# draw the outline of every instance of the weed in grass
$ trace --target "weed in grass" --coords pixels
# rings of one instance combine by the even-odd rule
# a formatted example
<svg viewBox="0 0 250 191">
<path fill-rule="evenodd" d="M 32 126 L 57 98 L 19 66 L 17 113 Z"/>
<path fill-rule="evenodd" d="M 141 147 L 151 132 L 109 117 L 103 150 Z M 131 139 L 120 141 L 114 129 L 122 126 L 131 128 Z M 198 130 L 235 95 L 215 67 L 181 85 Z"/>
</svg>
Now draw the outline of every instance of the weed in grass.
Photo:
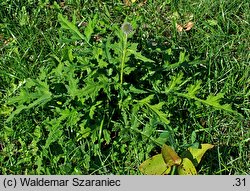
<svg viewBox="0 0 250 191">
<path fill-rule="evenodd" d="M 62 8 L 50 9 L 44 4 L 35 9 L 26 7 L 17 18 L 22 24 L 23 32 L 13 27 L 4 29 L 8 39 L 11 33 L 17 37 L 12 45 L 2 51 L 3 54 L 11 53 L 11 60 L 23 70 L 15 70 L 16 81 L 11 77 L 14 66 L 7 70 L 1 66 L 4 76 L 4 98 L 1 102 L 1 120 L 3 125 L 1 139 L 1 173 L 8 174 L 138 174 L 139 164 L 151 155 L 159 152 L 156 145 L 161 146 L 164 142 L 174 147 L 177 152 L 199 143 L 210 142 L 216 146 L 197 168 L 201 174 L 246 173 L 247 162 L 243 159 L 247 157 L 246 145 L 247 141 L 247 119 L 243 121 L 241 115 L 248 116 L 247 81 L 247 60 L 244 43 L 237 46 L 237 40 L 246 38 L 246 27 L 230 36 L 222 35 L 224 29 L 231 34 L 229 25 L 239 20 L 233 18 L 228 25 L 223 25 L 231 15 L 227 3 L 221 5 L 219 12 L 225 12 L 224 17 L 216 19 L 215 25 L 201 16 L 204 12 L 197 12 L 204 8 L 209 15 L 209 7 L 203 6 L 196 10 L 184 3 L 177 3 L 160 7 L 159 11 L 164 11 L 163 19 L 159 19 L 158 12 L 151 13 L 155 4 L 149 3 L 139 7 L 134 5 L 123 9 L 129 19 L 134 31 L 130 34 L 124 34 L 118 23 L 123 23 L 122 15 L 116 16 L 122 7 L 118 4 L 112 10 L 107 2 L 104 7 L 97 3 L 90 5 L 101 11 L 94 15 L 89 8 L 73 11 L 74 3 L 70 4 L 66 2 Z M 28 27 L 36 23 L 30 13 L 35 10 L 38 16 L 44 11 L 42 15 L 59 13 L 58 18 L 61 28 L 53 21 L 46 20 L 50 32 L 32 36 L 32 30 Z M 181 15 L 192 12 L 194 16 L 195 26 L 192 30 L 179 34 L 171 23 L 171 10 L 177 11 Z M 26 62 L 28 58 L 32 58 L 30 67 L 37 70 L 34 75 L 28 75 L 29 65 L 22 66 L 16 64 Z M 33 42 L 41 42 L 42 49 L 29 52 L 30 48 L 39 43 Z M 230 60 L 229 44 L 238 53 Z M 244 10 L 247 4 L 243 2 L 238 8 Z M 221 104 L 221 101 L 229 103 L 234 102 L 232 110 L 229 104 Z M 26 36 L 32 37 L 33 41 L 25 41 Z M 9 62 L 8 56 L 0 61 Z M 237 81 L 242 90 L 236 88 Z M 136 28 L 135 21 L 141 27 Z M 241 137 L 242 141 L 238 141 L 237 137 Z M 93 15 L 88 18 L 83 15 Z M 27 74 L 22 76 L 22 71 Z M 247 14 L 241 18 L 247 18 Z"/>
</svg>

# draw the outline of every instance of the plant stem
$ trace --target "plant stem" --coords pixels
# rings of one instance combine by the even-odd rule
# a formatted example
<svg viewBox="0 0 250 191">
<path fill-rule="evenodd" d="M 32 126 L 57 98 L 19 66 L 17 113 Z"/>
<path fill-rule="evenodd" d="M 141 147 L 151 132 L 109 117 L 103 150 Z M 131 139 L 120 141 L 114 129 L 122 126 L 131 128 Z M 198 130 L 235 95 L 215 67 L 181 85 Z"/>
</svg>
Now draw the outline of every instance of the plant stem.
<svg viewBox="0 0 250 191">
<path fill-rule="evenodd" d="M 123 72 L 125 64 L 125 59 L 127 48 L 127 34 L 125 34 L 124 43 L 123 51 L 121 65 L 120 80 L 120 84 L 124 83 L 123 82 Z"/>
<path fill-rule="evenodd" d="M 174 175 L 175 174 L 176 166 L 173 166 L 172 170 L 171 168 L 171 175 Z"/>
</svg>

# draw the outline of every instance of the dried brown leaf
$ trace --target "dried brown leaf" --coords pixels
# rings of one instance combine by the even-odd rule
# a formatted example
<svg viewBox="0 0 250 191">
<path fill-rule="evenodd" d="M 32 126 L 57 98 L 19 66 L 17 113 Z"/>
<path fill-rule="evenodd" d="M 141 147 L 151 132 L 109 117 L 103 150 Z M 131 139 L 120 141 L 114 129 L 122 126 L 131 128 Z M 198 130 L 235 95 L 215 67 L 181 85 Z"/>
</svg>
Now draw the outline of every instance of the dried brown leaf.
<svg viewBox="0 0 250 191">
<path fill-rule="evenodd" d="M 191 22 L 188 22 L 183 28 L 186 30 L 184 31 L 188 31 L 192 29 L 194 25 L 194 23 L 190 21 Z"/>
<path fill-rule="evenodd" d="M 176 23 L 176 28 L 178 32 L 182 32 L 183 31 L 183 27 L 181 25 L 177 24 Z"/>
<path fill-rule="evenodd" d="M 194 23 L 190 21 L 191 22 L 189 22 L 186 24 L 182 26 L 183 25 L 177 24 L 176 23 L 176 28 L 178 32 L 182 32 L 183 30 L 188 31 L 189 31 L 193 28 L 194 24 Z"/>
</svg>

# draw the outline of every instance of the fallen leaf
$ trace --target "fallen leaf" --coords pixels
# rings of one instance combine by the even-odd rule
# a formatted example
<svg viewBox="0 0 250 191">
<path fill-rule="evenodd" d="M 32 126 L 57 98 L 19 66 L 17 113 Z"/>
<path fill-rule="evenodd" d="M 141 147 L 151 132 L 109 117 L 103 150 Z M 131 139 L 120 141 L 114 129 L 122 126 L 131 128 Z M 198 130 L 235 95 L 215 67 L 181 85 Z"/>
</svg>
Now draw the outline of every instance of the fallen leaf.
<svg viewBox="0 0 250 191">
<path fill-rule="evenodd" d="M 181 25 L 177 24 L 176 23 L 176 28 L 178 32 L 182 32 L 183 31 L 183 27 Z"/>
<path fill-rule="evenodd" d="M 184 31 L 188 31 L 192 29 L 194 25 L 194 23 L 190 21 L 191 22 L 188 22 L 183 28 L 186 30 Z"/>
<path fill-rule="evenodd" d="M 183 30 L 188 31 L 192 29 L 194 25 L 194 23 L 190 21 L 191 22 L 189 22 L 186 24 L 182 26 L 183 25 L 177 24 L 176 23 L 176 28 L 178 32 L 182 32 Z"/>
</svg>

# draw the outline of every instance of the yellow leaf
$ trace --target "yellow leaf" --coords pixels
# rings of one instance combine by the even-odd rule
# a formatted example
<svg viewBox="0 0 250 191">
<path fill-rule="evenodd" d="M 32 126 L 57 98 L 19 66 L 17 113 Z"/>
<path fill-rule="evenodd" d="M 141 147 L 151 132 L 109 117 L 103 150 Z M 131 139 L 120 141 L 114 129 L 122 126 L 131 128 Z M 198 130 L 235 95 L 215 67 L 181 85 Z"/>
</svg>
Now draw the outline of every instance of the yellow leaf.
<svg viewBox="0 0 250 191">
<path fill-rule="evenodd" d="M 193 164 L 188 158 L 183 158 L 182 164 L 181 165 L 177 167 L 178 174 L 181 175 L 197 175 L 197 172 L 194 165 Z"/>
<path fill-rule="evenodd" d="M 165 144 L 164 144 L 162 148 L 162 155 L 163 159 L 167 165 L 168 166 L 170 167 L 174 165 L 180 165 L 182 160 L 181 159 L 173 149 L 169 146 Z"/>
<path fill-rule="evenodd" d="M 201 159 L 207 150 L 212 148 L 215 146 L 211 144 L 201 144 L 201 149 L 194 148 L 192 147 L 188 148 L 189 151 L 193 157 L 193 159 L 195 159 L 199 165 L 199 162 L 200 164 Z"/>
<path fill-rule="evenodd" d="M 167 167 L 167 166 L 164 161 L 161 154 L 160 154 L 153 156 L 154 157 L 148 159 L 142 163 L 139 167 L 139 169 L 143 174 L 150 175 L 165 175 L 170 173 L 171 169 L 171 167 Z"/>
</svg>

